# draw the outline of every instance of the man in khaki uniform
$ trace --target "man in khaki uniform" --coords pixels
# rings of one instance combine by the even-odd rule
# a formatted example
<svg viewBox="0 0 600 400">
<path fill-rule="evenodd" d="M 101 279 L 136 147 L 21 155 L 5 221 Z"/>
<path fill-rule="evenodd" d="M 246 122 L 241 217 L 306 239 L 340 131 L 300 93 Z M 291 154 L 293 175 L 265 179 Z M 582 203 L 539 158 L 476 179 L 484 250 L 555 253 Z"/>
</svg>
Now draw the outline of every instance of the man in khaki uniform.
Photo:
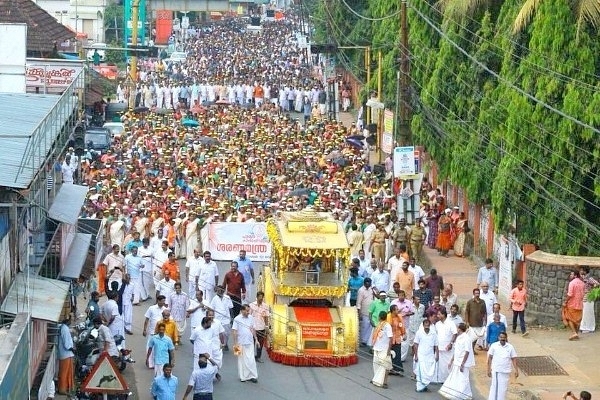
<svg viewBox="0 0 600 400">
<path fill-rule="evenodd" d="M 398 224 L 393 231 L 391 235 L 391 239 L 393 240 L 393 246 L 395 250 L 401 246 L 399 245 L 404 245 L 408 247 L 408 239 L 410 232 L 406 225 L 406 221 L 403 217 L 398 223 Z"/>
<path fill-rule="evenodd" d="M 376 259 L 379 262 L 385 262 L 384 257 L 385 259 L 385 240 L 388 236 L 385 230 L 383 224 L 379 223 L 376 230 L 373 234 L 371 241 L 372 253 L 372 257 Z"/>
<path fill-rule="evenodd" d="M 424 228 L 421 222 L 421 217 L 416 218 L 416 222 L 409 235 L 409 240 L 410 244 L 411 254 L 416 260 L 421 260 L 422 254 L 423 244 L 427 236 Z"/>
</svg>

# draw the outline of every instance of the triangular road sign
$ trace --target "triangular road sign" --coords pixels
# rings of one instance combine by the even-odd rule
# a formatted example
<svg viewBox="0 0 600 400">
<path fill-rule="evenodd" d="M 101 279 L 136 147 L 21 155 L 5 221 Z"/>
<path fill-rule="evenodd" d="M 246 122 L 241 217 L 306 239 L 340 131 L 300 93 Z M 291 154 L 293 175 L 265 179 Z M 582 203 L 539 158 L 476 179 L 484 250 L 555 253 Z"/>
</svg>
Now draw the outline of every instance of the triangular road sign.
<svg viewBox="0 0 600 400">
<path fill-rule="evenodd" d="M 81 392 L 94 393 L 114 393 L 129 392 L 129 387 L 113 361 L 107 352 L 103 352 L 93 367 L 91 372 L 84 381 L 81 387 Z"/>
</svg>

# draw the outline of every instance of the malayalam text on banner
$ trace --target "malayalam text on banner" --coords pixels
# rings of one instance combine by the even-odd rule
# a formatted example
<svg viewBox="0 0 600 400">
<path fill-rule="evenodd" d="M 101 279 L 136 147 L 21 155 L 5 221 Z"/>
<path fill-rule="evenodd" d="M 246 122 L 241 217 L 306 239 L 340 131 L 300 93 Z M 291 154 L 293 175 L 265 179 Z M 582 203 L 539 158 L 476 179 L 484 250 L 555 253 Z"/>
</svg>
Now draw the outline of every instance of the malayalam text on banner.
<svg viewBox="0 0 600 400">
<path fill-rule="evenodd" d="M 216 260 L 232 260 L 238 257 L 240 250 L 245 250 L 247 257 L 253 261 L 269 261 L 272 247 L 267 235 L 266 227 L 266 223 L 262 222 L 258 222 L 230 223 L 227 222 L 223 223 L 211 223 L 208 227 L 208 248 L 203 247 L 211 252 L 212 258 Z"/>
</svg>

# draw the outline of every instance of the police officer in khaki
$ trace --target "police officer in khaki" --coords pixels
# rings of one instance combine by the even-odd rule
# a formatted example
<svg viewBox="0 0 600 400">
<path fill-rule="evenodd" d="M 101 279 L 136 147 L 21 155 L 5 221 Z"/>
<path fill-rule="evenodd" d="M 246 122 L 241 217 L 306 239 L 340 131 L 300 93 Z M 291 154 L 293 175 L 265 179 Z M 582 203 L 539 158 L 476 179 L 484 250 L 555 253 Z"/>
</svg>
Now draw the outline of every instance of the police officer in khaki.
<svg viewBox="0 0 600 400">
<path fill-rule="evenodd" d="M 401 218 L 393 231 L 391 235 L 391 239 L 393 240 L 393 248 L 398 249 L 400 245 L 404 245 L 408 248 L 409 247 L 408 243 L 408 239 L 410 231 L 406 225 L 406 220 L 403 218 Z"/>
<path fill-rule="evenodd" d="M 414 225 L 410 232 L 408 240 L 409 240 L 411 252 L 411 256 L 418 260 L 421 260 L 422 254 L 423 245 L 427 235 L 424 227 L 421 222 L 421 218 L 417 217 Z"/>
</svg>

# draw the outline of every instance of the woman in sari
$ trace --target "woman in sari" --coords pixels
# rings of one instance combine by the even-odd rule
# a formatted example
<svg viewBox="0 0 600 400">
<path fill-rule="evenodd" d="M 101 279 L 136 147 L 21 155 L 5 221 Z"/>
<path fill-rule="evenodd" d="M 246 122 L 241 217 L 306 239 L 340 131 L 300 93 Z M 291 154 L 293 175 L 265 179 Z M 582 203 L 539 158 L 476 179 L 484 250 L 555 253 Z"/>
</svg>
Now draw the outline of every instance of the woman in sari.
<svg viewBox="0 0 600 400">
<path fill-rule="evenodd" d="M 447 208 L 442 216 L 440 216 L 438 223 L 438 232 L 437 245 L 438 253 L 443 256 L 448 257 L 448 253 L 452 245 L 451 240 L 451 229 L 452 221 L 450 217 L 450 214 L 452 210 Z"/>
<path fill-rule="evenodd" d="M 375 327 L 372 337 L 373 347 L 373 367 L 374 375 L 371 383 L 378 387 L 387 388 L 388 373 L 392 369 L 391 352 L 392 340 L 393 334 L 392 327 L 387 321 L 387 312 L 382 310 L 379 314 L 379 323 L 377 327 Z"/>
<path fill-rule="evenodd" d="M 430 248 L 436 248 L 438 236 L 438 223 L 440 215 L 436 206 L 434 206 L 429 209 L 427 216 L 428 225 L 429 231 L 427 237 L 427 246 Z"/>
<path fill-rule="evenodd" d="M 468 225 L 468 220 L 465 216 L 465 212 L 461 212 L 458 220 L 456 224 L 457 237 L 454 243 L 454 254 L 459 257 L 463 257 L 465 252 L 465 246 L 466 242 L 467 234 L 469 230 Z"/>
<path fill-rule="evenodd" d="M 108 273 L 106 264 L 102 263 L 100 263 L 97 268 L 97 274 L 98 284 L 97 291 L 99 292 L 100 296 L 104 296 L 106 289 L 106 279 L 107 273 Z"/>
</svg>

